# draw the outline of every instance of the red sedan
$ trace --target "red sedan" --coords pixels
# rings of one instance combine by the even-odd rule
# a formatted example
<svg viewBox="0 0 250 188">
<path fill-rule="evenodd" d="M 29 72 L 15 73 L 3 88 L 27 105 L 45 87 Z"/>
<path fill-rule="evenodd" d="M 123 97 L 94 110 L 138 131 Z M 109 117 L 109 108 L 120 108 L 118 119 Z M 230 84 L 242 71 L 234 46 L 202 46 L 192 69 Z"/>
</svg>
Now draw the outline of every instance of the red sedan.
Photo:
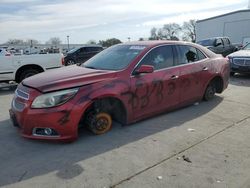
<svg viewBox="0 0 250 188">
<path fill-rule="evenodd" d="M 77 138 L 78 134 L 78 129 L 80 125 L 87 126 L 94 134 L 101 134 L 110 130 L 114 119 L 122 124 L 128 124 L 173 109 L 179 108 L 203 99 L 210 100 L 216 93 L 220 93 L 228 86 L 229 76 L 229 64 L 227 59 L 217 55 L 202 46 L 192 43 L 172 41 L 149 41 L 147 42 L 137 42 L 121 44 L 111 47 L 103 51 L 92 58 L 80 67 L 75 65 L 45 72 L 26 79 L 18 86 L 13 99 L 10 111 L 10 115 L 14 125 L 20 127 L 20 132 L 24 137 L 36 139 L 66 140 L 71 141 Z"/>
</svg>

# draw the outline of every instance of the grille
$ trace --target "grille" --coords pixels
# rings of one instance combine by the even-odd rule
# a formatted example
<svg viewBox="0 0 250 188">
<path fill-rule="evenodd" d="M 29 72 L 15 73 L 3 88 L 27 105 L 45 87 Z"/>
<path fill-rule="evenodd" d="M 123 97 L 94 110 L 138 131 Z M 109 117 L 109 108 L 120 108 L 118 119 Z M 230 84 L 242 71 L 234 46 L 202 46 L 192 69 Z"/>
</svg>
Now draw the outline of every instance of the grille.
<svg viewBox="0 0 250 188">
<path fill-rule="evenodd" d="M 250 58 L 235 58 L 234 57 L 233 62 L 235 65 L 244 66 L 250 66 Z"/>
<path fill-rule="evenodd" d="M 23 111 L 25 107 L 25 104 L 24 104 L 20 102 L 15 99 L 14 98 L 12 105 L 13 103 L 13 107 L 18 111 Z"/>
<path fill-rule="evenodd" d="M 26 100 L 30 99 L 29 98 L 29 94 L 20 90 L 21 89 L 17 89 L 16 92 L 16 96 Z"/>
</svg>

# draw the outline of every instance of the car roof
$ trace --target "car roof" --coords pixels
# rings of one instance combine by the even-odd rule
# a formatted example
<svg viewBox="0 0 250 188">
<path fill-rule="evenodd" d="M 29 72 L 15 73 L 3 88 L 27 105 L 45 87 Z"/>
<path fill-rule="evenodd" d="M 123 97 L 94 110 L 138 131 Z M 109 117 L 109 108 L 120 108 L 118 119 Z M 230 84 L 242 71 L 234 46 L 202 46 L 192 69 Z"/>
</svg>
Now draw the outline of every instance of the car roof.
<svg viewBox="0 0 250 188">
<path fill-rule="evenodd" d="M 165 40 L 153 40 L 151 41 L 139 41 L 129 42 L 118 44 L 119 45 L 144 45 L 148 47 L 146 48 L 152 48 L 156 46 L 167 44 L 178 45 L 188 45 L 199 49 L 203 51 L 206 55 L 210 57 L 214 57 L 218 55 L 216 54 L 204 47 L 198 44 L 190 42 L 182 41 Z"/>
<path fill-rule="evenodd" d="M 151 41 L 136 41 L 123 43 L 123 44 L 128 45 L 144 45 L 149 47 L 165 44 L 173 44 L 177 45 L 175 44 L 184 45 L 196 45 L 193 43 L 184 41 L 180 41 L 166 40 L 153 40 Z"/>
</svg>

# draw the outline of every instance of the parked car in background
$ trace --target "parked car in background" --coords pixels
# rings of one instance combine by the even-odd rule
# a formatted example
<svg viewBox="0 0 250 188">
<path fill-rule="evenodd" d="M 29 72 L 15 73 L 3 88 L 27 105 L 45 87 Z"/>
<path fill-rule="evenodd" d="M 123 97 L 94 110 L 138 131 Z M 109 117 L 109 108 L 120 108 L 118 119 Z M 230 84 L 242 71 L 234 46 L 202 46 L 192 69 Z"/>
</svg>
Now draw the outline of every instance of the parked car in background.
<svg viewBox="0 0 250 188">
<path fill-rule="evenodd" d="M 242 48 L 242 49 L 238 51 L 228 55 L 229 61 L 230 59 L 230 64 L 231 68 L 230 73 L 232 76 L 236 73 L 246 73 L 250 74 L 250 43 L 247 44 L 247 45 Z"/>
<path fill-rule="evenodd" d="M 240 45 L 233 45 L 228 37 L 216 37 L 212 38 L 206 39 L 196 42 L 199 44 L 206 47 L 215 53 L 220 54 L 221 54 L 225 57 L 229 54 L 234 52 L 238 50 L 240 47 Z"/>
<path fill-rule="evenodd" d="M 40 139 L 63 140 L 71 141 L 77 138 L 79 126 L 86 126 L 95 134 L 102 134 L 110 130 L 112 126 L 112 121 L 115 120 L 123 124 L 129 124 L 152 116 L 167 111 L 185 106 L 203 99 L 208 100 L 212 99 L 216 93 L 221 93 L 228 85 L 230 69 L 228 59 L 216 54 L 201 46 L 191 43 L 176 41 L 144 41 L 142 42 L 134 42 L 116 45 L 104 50 L 80 66 L 69 66 L 39 74 L 24 80 L 18 87 L 12 102 L 12 106 L 10 112 L 10 116 L 13 121 L 14 125 L 21 128 L 21 133 L 25 138 Z"/>
<path fill-rule="evenodd" d="M 73 49 L 68 52 L 64 59 L 65 61 L 65 66 L 76 64 L 80 65 L 98 53 L 103 50 L 103 47 L 96 45 L 95 46 L 91 45 L 92 46 L 85 46 Z"/>
<path fill-rule="evenodd" d="M 63 66 L 64 62 L 62 54 L 58 53 L 59 54 L 45 54 L 23 55 L 17 55 L 17 56 L 9 54 L 8 55 L 0 56 L 0 82 L 13 81 L 17 81 L 15 82 L 19 83 L 24 79 L 26 78 L 45 71 L 51 69 L 57 68 Z"/>
<path fill-rule="evenodd" d="M 0 56 L 10 56 L 12 54 L 9 52 L 5 49 L 4 48 L 0 48 Z"/>
</svg>

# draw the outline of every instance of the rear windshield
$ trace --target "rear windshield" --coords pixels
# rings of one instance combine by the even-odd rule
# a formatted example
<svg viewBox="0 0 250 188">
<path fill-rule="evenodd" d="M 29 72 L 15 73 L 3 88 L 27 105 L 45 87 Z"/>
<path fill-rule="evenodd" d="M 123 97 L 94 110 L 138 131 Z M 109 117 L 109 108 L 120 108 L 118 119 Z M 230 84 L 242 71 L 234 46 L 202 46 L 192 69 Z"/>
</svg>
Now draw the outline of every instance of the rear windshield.
<svg viewBox="0 0 250 188">
<path fill-rule="evenodd" d="M 214 40 L 210 39 L 205 39 L 207 40 L 198 41 L 197 43 L 203 46 L 213 46 Z"/>
<path fill-rule="evenodd" d="M 83 66 L 87 68 L 97 69 L 110 70 L 121 70 L 128 66 L 146 47 L 147 46 L 141 45 L 118 45 L 111 47 L 102 51 L 86 62 L 81 66 Z"/>
</svg>

